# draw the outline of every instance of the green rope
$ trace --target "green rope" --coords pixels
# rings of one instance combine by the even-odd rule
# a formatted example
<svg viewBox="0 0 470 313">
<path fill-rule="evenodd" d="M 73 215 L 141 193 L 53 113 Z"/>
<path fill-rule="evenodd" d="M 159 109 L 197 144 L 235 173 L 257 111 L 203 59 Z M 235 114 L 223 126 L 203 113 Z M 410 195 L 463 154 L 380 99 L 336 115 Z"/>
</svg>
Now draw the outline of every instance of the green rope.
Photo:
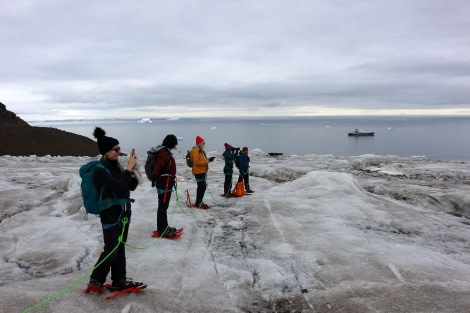
<svg viewBox="0 0 470 313">
<path fill-rule="evenodd" d="M 50 302 L 63 294 L 67 292 L 74 287 L 88 276 L 106 260 L 114 253 L 119 246 L 119 245 L 122 241 L 125 228 L 125 226 L 128 222 L 128 218 L 123 218 L 122 221 L 123 225 L 122 229 L 121 234 L 118 238 L 118 242 L 117 244 L 109 254 L 100 262 L 93 267 L 93 268 L 83 275 L 77 280 L 64 289 L 53 296 L 34 306 L 28 309 L 23 312 L 24 313 L 30 312 Z"/>
<path fill-rule="evenodd" d="M 206 176 L 206 190 L 210 191 L 209 192 L 209 193 L 216 204 L 216 205 L 220 205 L 222 203 L 227 201 L 227 198 L 224 199 L 224 201 L 216 200 L 209 187 L 209 184 L 207 182 L 207 174 Z M 205 194 L 204 195 L 205 197 Z"/>
<path fill-rule="evenodd" d="M 227 193 L 223 195 L 226 197 L 228 196 L 228 195 L 232 193 L 232 190 L 231 192 L 233 185 L 233 170 L 231 173 L 231 180 L 229 189 Z M 227 198 L 225 198 L 225 201 L 224 202 L 228 201 L 227 200 Z"/>
<path fill-rule="evenodd" d="M 167 226 L 163 232 L 164 233 L 160 234 L 160 237 L 156 238 L 152 243 L 146 246 L 142 247 L 137 247 L 130 244 L 126 242 L 123 242 L 123 244 L 131 248 L 138 250 L 145 250 L 154 246 L 162 239 L 163 235 L 168 229 L 170 226 L 175 214 L 177 204 L 178 205 L 178 200 L 177 189 L 175 185 L 176 200 L 175 207 L 173 208 L 171 216 Z"/>
<path fill-rule="evenodd" d="M 79 283 L 83 281 L 86 277 L 90 276 L 95 269 L 102 265 L 102 263 L 110 257 L 114 253 L 121 243 L 131 248 L 140 250 L 144 250 L 156 245 L 162 238 L 163 234 L 158 238 L 154 240 L 151 244 L 143 247 L 137 247 L 123 241 L 123 237 L 125 229 L 126 224 L 129 222 L 127 218 L 123 218 L 122 221 L 123 226 L 122 229 L 121 234 L 118 238 L 118 243 L 113 249 L 102 261 L 97 264 L 90 270 L 84 274 L 78 279 L 68 286 L 56 294 L 52 296 L 38 304 L 22 312 L 25 313 L 30 312 L 37 309 L 50 302 L 69 291 Z M 183 214 L 194 217 L 198 210 L 196 210 L 190 214 L 186 213 L 182 208 L 179 202 L 178 190 L 176 186 L 175 187 L 176 201 L 174 209 L 172 211 L 171 217 L 167 227 L 163 233 L 167 230 L 173 219 L 175 214 L 176 208 L 178 206 Z M 207 184 L 207 177 L 206 182 Z"/>
</svg>

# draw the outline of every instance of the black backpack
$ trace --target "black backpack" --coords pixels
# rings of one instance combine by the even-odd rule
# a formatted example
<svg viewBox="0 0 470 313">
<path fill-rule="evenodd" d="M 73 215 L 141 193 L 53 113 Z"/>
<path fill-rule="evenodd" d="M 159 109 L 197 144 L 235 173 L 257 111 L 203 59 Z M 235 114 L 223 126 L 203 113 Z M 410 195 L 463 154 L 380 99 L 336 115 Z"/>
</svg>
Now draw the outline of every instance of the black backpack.
<svg viewBox="0 0 470 313">
<path fill-rule="evenodd" d="M 239 165 L 240 167 L 239 162 L 239 155 L 238 153 L 234 160 L 235 165 L 239 170 Z"/>
<path fill-rule="evenodd" d="M 167 147 L 164 146 L 156 146 L 158 147 L 153 147 L 148 151 L 147 152 L 147 159 L 145 165 L 145 172 L 148 179 L 153 182 L 156 178 L 152 174 L 158 152 L 159 152 Z M 168 155 L 167 163 L 169 161 L 170 157 L 170 155 Z"/>
</svg>

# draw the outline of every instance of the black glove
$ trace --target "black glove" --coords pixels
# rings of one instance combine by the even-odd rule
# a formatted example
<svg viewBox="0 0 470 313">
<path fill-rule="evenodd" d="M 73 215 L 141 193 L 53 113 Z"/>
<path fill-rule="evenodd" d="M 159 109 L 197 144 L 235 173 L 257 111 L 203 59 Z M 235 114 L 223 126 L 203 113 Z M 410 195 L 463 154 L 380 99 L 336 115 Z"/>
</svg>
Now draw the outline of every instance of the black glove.
<svg viewBox="0 0 470 313">
<path fill-rule="evenodd" d="M 210 157 L 208 160 L 210 161 L 208 162 L 212 162 L 215 158 L 216 157 Z"/>
</svg>

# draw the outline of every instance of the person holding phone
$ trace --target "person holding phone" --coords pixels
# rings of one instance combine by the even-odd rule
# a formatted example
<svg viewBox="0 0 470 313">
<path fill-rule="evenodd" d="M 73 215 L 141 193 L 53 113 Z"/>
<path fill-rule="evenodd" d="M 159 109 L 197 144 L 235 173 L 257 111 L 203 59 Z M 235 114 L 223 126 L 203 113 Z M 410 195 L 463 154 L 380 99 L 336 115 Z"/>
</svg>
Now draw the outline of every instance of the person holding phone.
<svg viewBox="0 0 470 313">
<path fill-rule="evenodd" d="M 197 187 L 196 201 L 195 203 L 198 208 L 207 209 L 210 207 L 203 202 L 204 195 L 207 187 L 207 174 L 209 167 L 209 163 L 213 161 L 214 157 L 207 158 L 206 152 L 204 150 L 205 145 L 205 141 L 202 137 L 198 136 L 196 138 L 196 145 L 192 149 L 190 153 L 190 157 L 193 164 L 192 172 L 196 179 Z"/>
<path fill-rule="evenodd" d="M 103 286 L 110 271 L 111 274 L 112 285 L 118 289 L 124 289 L 143 285 L 143 282 L 135 282 L 127 278 L 126 267 L 126 262 L 125 245 L 118 240 L 122 233 L 122 241 L 127 242 L 128 231 L 132 213 L 131 209 L 130 192 L 136 189 L 139 181 L 131 173 L 136 163 L 136 157 L 134 149 L 131 151 L 125 168 L 123 168 L 119 161 L 120 151 L 119 141 L 114 138 L 106 136 L 105 131 L 101 127 L 96 127 L 93 134 L 97 141 L 99 151 L 102 156 L 100 161 L 106 169 L 99 167 L 96 168 L 93 174 L 93 179 L 95 184 L 100 191 L 104 185 L 103 199 L 110 197 L 126 198 L 130 200 L 122 205 L 115 205 L 101 212 L 100 219 L 102 226 L 104 245 L 103 251 L 100 256 L 91 275 L 87 290 L 90 292 L 104 293 Z M 128 219 L 128 223 L 123 223 L 124 218 Z"/>
</svg>

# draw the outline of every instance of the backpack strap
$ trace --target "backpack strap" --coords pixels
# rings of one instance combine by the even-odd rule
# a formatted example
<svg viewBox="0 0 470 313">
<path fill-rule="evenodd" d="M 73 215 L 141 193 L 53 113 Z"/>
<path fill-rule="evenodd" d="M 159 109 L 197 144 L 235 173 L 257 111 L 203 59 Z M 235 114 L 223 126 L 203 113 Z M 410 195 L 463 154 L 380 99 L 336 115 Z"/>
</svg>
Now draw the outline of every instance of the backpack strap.
<svg viewBox="0 0 470 313">
<path fill-rule="evenodd" d="M 106 186 L 102 186 L 99 197 L 99 204 L 100 212 L 109 208 L 116 205 L 120 205 L 121 206 L 129 202 L 135 202 L 135 200 L 131 198 L 127 199 L 128 198 L 118 198 L 114 192 L 114 190 L 112 193 L 114 198 L 107 198 L 103 199 L 102 196 L 104 192 Z M 106 168 L 101 162 L 96 165 L 104 170 L 109 174 L 107 175 L 111 175 L 110 169 Z"/>
<path fill-rule="evenodd" d="M 156 161 L 158 158 L 158 154 L 161 153 L 162 150 L 165 150 L 167 153 L 167 158 L 164 165 L 165 167 L 170 161 L 171 153 L 168 149 L 167 147 L 162 147 L 162 148 L 155 152 L 156 153 L 156 157 L 153 169 L 152 168 L 152 173 L 155 168 L 157 163 Z M 163 166 L 160 170 L 160 175 L 158 176 L 167 176 L 170 174 L 163 173 Z M 154 180 L 152 180 L 152 188 L 153 186 L 154 188 L 156 179 Z"/>
<path fill-rule="evenodd" d="M 121 217 L 123 216 L 124 210 L 125 209 L 123 209 L 120 214 L 116 222 L 117 223 L 109 224 L 102 224 L 102 229 L 104 230 L 109 229 L 115 226 L 120 225 L 121 221 Z M 130 221 L 129 222 L 130 224 Z"/>
<path fill-rule="evenodd" d="M 100 207 L 102 208 L 101 211 L 105 210 L 113 206 L 118 205 L 123 205 L 129 202 L 135 202 L 135 200 L 134 199 L 118 198 L 113 194 L 115 198 L 111 198 L 101 199 L 100 197 Z"/>
</svg>

